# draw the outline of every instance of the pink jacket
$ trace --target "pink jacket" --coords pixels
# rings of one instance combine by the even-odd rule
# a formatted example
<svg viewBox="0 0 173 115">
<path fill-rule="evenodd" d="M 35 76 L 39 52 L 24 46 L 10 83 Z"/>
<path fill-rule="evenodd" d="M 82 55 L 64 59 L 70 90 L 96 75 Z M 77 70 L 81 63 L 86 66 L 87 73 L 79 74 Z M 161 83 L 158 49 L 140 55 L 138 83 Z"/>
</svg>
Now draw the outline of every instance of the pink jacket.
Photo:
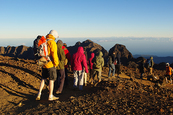
<svg viewBox="0 0 173 115">
<path fill-rule="evenodd" d="M 88 69 L 85 54 L 84 56 L 84 52 L 83 47 L 79 46 L 81 47 L 78 47 L 78 51 L 74 54 L 73 54 L 71 62 L 71 68 L 72 72 L 74 70 L 80 71 L 78 70 L 83 70 L 83 68 L 85 68 L 85 72 L 88 73 Z"/>
<path fill-rule="evenodd" d="M 91 53 L 91 57 L 89 59 L 87 63 L 88 64 L 90 69 L 93 69 L 93 65 L 92 60 L 94 58 L 95 54 L 93 53 Z"/>
</svg>

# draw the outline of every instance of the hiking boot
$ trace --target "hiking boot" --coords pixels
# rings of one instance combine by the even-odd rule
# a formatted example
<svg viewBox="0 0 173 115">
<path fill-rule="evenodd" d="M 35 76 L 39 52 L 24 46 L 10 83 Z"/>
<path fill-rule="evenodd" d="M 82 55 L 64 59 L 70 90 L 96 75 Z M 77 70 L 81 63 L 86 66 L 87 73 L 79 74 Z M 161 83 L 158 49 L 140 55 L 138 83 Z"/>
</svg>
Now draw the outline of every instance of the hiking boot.
<svg viewBox="0 0 173 115">
<path fill-rule="evenodd" d="M 61 92 L 57 90 L 56 93 L 56 94 L 60 94 Z"/>
<path fill-rule="evenodd" d="M 58 97 L 53 96 L 48 98 L 49 101 L 58 100 L 60 98 Z"/>
</svg>

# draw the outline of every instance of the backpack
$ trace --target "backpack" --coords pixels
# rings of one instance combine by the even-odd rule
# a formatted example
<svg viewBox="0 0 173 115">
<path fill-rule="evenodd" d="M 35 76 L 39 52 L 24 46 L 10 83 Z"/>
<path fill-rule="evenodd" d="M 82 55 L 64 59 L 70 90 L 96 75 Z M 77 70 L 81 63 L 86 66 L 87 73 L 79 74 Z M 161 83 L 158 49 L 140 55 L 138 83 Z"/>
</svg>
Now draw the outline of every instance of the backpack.
<svg viewBox="0 0 173 115">
<path fill-rule="evenodd" d="M 117 65 L 117 59 L 115 59 L 114 65 Z"/>
<path fill-rule="evenodd" d="M 146 68 L 150 68 L 151 65 L 150 60 L 151 59 L 147 59 L 146 64 Z"/>
<path fill-rule="evenodd" d="M 96 56 L 93 61 L 93 67 L 94 69 L 98 69 L 101 68 L 101 60 L 99 56 Z"/>
<path fill-rule="evenodd" d="M 50 57 L 48 55 L 47 45 L 47 41 L 45 37 L 43 36 L 38 35 L 36 39 L 34 40 L 33 45 L 34 57 L 35 55 L 36 60 L 38 60 L 38 65 L 42 66 L 46 64 L 46 63 L 50 61 Z"/>
</svg>

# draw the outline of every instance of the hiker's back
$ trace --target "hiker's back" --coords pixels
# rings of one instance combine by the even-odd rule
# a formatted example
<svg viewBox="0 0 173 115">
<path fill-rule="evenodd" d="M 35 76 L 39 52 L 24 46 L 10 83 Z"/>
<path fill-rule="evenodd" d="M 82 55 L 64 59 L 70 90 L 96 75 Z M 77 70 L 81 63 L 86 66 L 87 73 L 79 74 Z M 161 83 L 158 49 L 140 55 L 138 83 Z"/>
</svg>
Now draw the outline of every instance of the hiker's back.
<svg viewBox="0 0 173 115">
<path fill-rule="evenodd" d="M 104 60 L 102 56 L 103 56 L 102 52 L 100 51 L 96 57 L 95 55 L 95 58 L 93 60 L 93 68 L 96 69 L 101 69 L 104 65 Z"/>
</svg>

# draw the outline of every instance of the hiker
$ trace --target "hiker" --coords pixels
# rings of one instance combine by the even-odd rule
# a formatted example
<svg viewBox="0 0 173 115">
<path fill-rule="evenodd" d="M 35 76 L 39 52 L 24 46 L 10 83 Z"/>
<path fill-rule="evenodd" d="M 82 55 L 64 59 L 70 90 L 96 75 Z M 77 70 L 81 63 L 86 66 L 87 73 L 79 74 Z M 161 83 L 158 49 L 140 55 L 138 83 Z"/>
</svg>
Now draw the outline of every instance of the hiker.
<svg viewBox="0 0 173 115">
<path fill-rule="evenodd" d="M 87 63 L 89 67 L 89 73 L 90 77 L 89 82 L 90 80 L 92 85 L 93 83 L 93 65 L 92 61 L 94 57 L 95 54 L 93 53 L 91 53 L 91 57 L 89 59 Z"/>
<path fill-rule="evenodd" d="M 98 80 L 98 83 L 101 82 L 101 76 L 102 68 L 104 65 L 104 60 L 102 56 L 103 56 L 103 53 L 100 51 L 96 53 L 96 55 L 92 61 L 93 65 L 93 80 L 97 73 Z"/>
<path fill-rule="evenodd" d="M 145 66 L 145 59 L 143 57 L 139 66 L 139 69 L 141 74 L 140 79 L 143 79 L 144 70 Z"/>
<path fill-rule="evenodd" d="M 86 87 L 87 85 L 87 74 L 84 70 L 84 75 L 83 79 L 84 77 L 84 83 Z M 84 52 L 86 59 L 87 60 L 88 60 L 87 51 L 86 52 L 86 47 L 84 47 Z M 84 69 L 85 69 L 85 68 L 84 67 Z"/>
<path fill-rule="evenodd" d="M 166 83 L 168 83 L 167 77 L 171 78 L 170 79 L 171 85 L 172 83 L 172 77 L 171 79 L 172 75 L 172 69 L 169 64 L 170 63 L 166 63 L 166 73 L 165 80 L 166 78 Z"/>
<path fill-rule="evenodd" d="M 57 52 L 59 60 L 59 65 L 56 67 L 57 71 L 57 78 L 56 83 L 58 90 L 57 88 L 56 94 L 58 94 L 62 93 L 63 87 L 64 86 L 65 74 L 64 66 L 65 64 L 64 65 L 65 61 L 65 54 L 63 49 L 62 48 L 63 42 L 60 40 L 58 40 L 57 43 Z"/>
<path fill-rule="evenodd" d="M 84 70 L 87 74 L 88 73 L 88 69 L 86 59 L 84 52 L 83 47 L 80 46 L 75 54 L 73 54 L 71 62 L 71 70 L 73 71 L 74 75 L 74 86 L 73 84 L 74 89 L 77 89 L 78 83 L 78 79 L 79 81 L 79 90 L 83 90 L 83 83 L 84 77 L 83 79 Z M 85 71 L 84 69 L 85 67 Z"/>
<path fill-rule="evenodd" d="M 115 67 L 116 67 L 117 77 L 119 77 L 119 75 L 121 72 L 120 68 L 121 64 L 120 57 L 120 53 L 118 53 L 117 56 L 117 63 Z"/>
<path fill-rule="evenodd" d="M 153 57 L 150 57 L 150 60 L 149 58 L 147 62 L 149 74 L 150 75 L 154 74 L 153 73 L 153 68 L 154 64 Z"/>
<path fill-rule="evenodd" d="M 116 61 L 115 56 L 115 52 L 113 50 L 113 53 L 109 55 L 108 59 L 109 69 L 108 77 L 110 77 L 111 71 L 113 70 L 112 74 L 112 78 L 115 74 L 115 65 Z"/>
<path fill-rule="evenodd" d="M 42 69 L 42 79 L 40 85 L 38 94 L 36 98 L 36 100 L 40 100 L 42 90 L 44 86 L 45 82 L 46 79 L 49 78 L 49 95 L 48 100 L 50 101 L 54 100 L 59 99 L 59 97 L 55 97 L 53 94 L 54 85 L 54 81 L 55 81 L 57 77 L 56 68 L 59 64 L 59 60 L 57 54 L 57 46 L 55 40 L 55 39 L 59 37 L 57 31 L 53 30 L 52 29 L 46 37 L 47 41 L 48 53 L 49 57 L 51 57 L 51 61 L 50 61 L 43 66 Z"/>
<path fill-rule="evenodd" d="M 67 69 L 69 66 L 69 64 L 71 60 L 71 56 L 69 50 L 67 48 L 67 44 L 65 42 L 62 47 L 62 48 L 64 51 L 66 58 L 67 62 L 65 62 L 65 84 L 67 87 L 69 83 L 67 82 L 69 82 L 68 79 L 68 75 L 67 72 L 68 74 L 68 69 Z"/>
</svg>

